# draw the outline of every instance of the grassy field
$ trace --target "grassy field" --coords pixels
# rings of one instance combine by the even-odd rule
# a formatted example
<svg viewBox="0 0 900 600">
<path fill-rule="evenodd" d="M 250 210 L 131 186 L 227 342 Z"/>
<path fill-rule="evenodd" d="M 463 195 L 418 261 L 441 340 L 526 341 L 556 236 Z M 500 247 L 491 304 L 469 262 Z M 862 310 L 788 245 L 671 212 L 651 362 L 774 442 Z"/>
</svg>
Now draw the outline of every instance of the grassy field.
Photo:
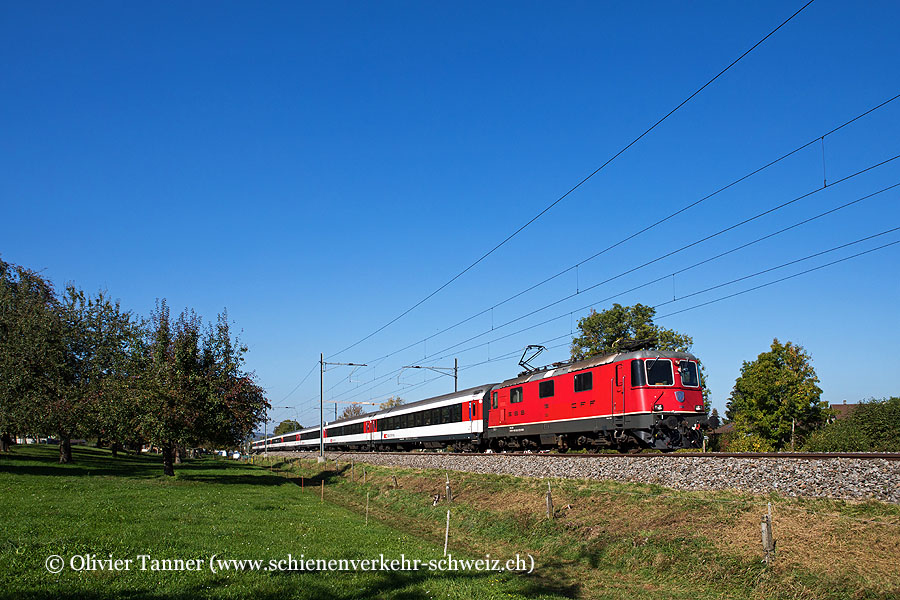
<svg viewBox="0 0 900 600">
<path fill-rule="evenodd" d="M 75 448 L 76 465 L 57 465 L 55 447 L 17 447 L 0 461 L 0 598 L 167 598 L 171 597 L 336 598 L 606 598 L 636 600 L 666 598 L 898 598 L 900 589 L 900 506 L 871 503 L 773 499 L 779 554 L 770 568 L 760 563 L 759 520 L 768 499 L 727 493 L 680 493 L 656 486 L 570 480 L 552 482 L 555 519 L 546 519 L 546 481 L 451 472 L 454 501 L 433 506 L 432 496 L 444 491 L 445 473 L 369 466 L 277 459 L 251 465 L 209 458 L 181 465 L 175 478 L 163 478 L 156 457 L 111 457 L 103 450 Z M 293 557 L 332 559 L 399 558 L 440 559 L 447 507 L 451 509 L 450 552 L 457 557 L 534 555 L 535 571 L 530 575 L 505 572 L 299 572 L 209 569 L 209 558 L 275 560 Z M 49 554 L 69 558 L 87 554 L 133 560 L 130 571 L 74 571 L 68 566 L 56 576 L 44 568 Z M 140 571 L 140 554 L 155 559 L 202 559 L 197 571 Z M 320 502 L 321 482 L 325 483 L 325 502 Z M 367 494 L 370 511 L 368 526 L 365 520 Z"/>
<path fill-rule="evenodd" d="M 305 598 L 496 598 L 563 597 L 541 588 L 540 580 L 507 573 L 473 572 L 267 572 L 250 570 L 210 572 L 207 560 L 213 553 L 224 559 L 285 559 L 289 556 L 325 559 L 399 558 L 401 554 L 424 560 L 442 558 L 443 543 L 418 537 L 414 528 L 406 530 L 372 518 L 366 527 L 364 515 L 331 501 L 338 493 L 328 473 L 312 482 L 312 488 L 301 489 L 298 480 L 254 466 L 210 458 L 179 466 L 176 478 L 161 478 L 161 464 L 153 457 L 111 457 L 103 450 L 75 448 L 76 465 L 55 465 L 55 447 L 18 447 L 0 460 L 0 597 L 7 598 L 240 598 L 270 599 Z M 69 558 L 86 554 L 134 560 L 129 571 L 74 571 L 67 567 L 57 576 L 44 569 L 49 554 Z M 143 562 L 149 570 L 152 559 L 200 559 L 204 566 L 200 571 L 141 571 L 139 555 L 151 556 Z M 320 480 L 326 482 L 326 502 L 320 502 Z"/>
<path fill-rule="evenodd" d="M 451 540 L 456 548 L 477 554 L 489 551 L 497 553 L 528 552 L 535 556 L 541 587 L 570 597 L 639 599 L 678 598 L 835 598 L 900 598 L 900 506 L 875 502 L 853 503 L 744 495 L 731 492 L 683 492 L 652 485 L 576 480 L 552 480 L 554 520 L 546 519 L 546 480 L 450 472 L 453 494 Z M 334 482 L 336 501 L 356 511 L 363 510 L 368 493 L 371 512 L 402 529 L 415 529 L 430 539 L 442 539 L 447 504 L 432 507 L 431 497 L 444 493 L 446 472 L 405 469 L 329 463 L 324 468 L 313 460 L 273 459 L 259 463 L 295 476 L 314 477 L 323 472 L 341 474 Z M 775 561 L 768 567 L 761 562 L 760 519 L 772 502 L 777 546 Z"/>
</svg>

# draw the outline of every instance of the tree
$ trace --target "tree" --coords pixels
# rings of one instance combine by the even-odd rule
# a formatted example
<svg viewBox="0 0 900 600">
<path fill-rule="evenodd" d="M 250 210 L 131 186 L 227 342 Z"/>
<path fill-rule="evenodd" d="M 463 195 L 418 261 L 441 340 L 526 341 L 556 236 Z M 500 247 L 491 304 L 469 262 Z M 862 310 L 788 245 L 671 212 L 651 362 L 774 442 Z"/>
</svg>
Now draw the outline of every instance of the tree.
<svg viewBox="0 0 900 600">
<path fill-rule="evenodd" d="M 294 420 L 289 419 L 280 422 L 273 431 L 273 435 L 279 435 L 290 432 L 297 431 L 302 429 L 302 425 Z"/>
<path fill-rule="evenodd" d="M 593 356 L 621 351 L 621 347 L 624 342 L 636 340 L 651 340 L 647 347 L 656 350 L 689 352 L 694 340 L 689 336 L 659 326 L 653 323 L 655 308 L 640 304 L 624 307 L 616 302 L 610 309 L 598 312 L 592 309 L 589 315 L 580 319 L 577 324 L 581 334 L 573 339 L 571 349 L 572 360 L 580 360 Z"/>
<path fill-rule="evenodd" d="M 819 381 L 811 364 L 811 358 L 801 346 L 789 342 L 782 344 L 775 338 L 772 343 L 770 351 L 759 354 L 755 361 L 744 362 L 727 404 L 726 417 L 734 423 L 737 440 L 742 436 L 755 436 L 777 449 L 790 445 L 793 435 L 802 437 L 825 421 L 828 415 L 827 404 L 819 399 L 822 391 L 817 385 Z"/>
<path fill-rule="evenodd" d="M 379 405 L 379 409 L 383 410 L 400 406 L 406 402 L 398 396 L 391 396 L 386 400 Z"/>
<path fill-rule="evenodd" d="M 362 406 L 358 404 L 351 404 L 345 408 L 342 412 L 340 416 L 341 418 L 345 418 L 361 416 L 364 412 Z"/>
<path fill-rule="evenodd" d="M 0 260 L 0 450 L 8 451 L 14 434 L 39 432 L 42 425 L 41 408 L 47 400 L 57 398 L 62 368 L 65 360 L 61 338 L 58 305 L 52 284 L 30 270 Z"/>
<path fill-rule="evenodd" d="M 171 321 L 167 301 L 162 300 L 151 315 L 151 328 L 148 332 L 148 342 L 149 358 L 146 369 L 142 374 L 139 390 L 142 396 L 140 410 L 141 414 L 140 425 L 142 437 L 162 450 L 164 475 L 174 476 L 175 453 L 177 446 L 186 442 L 200 425 L 202 400 L 200 387 L 199 366 L 198 329 L 196 317 L 184 311 L 174 325 Z"/>
<path fill-rule="evenodd" d="M 200 428 L 194 439 L 200 443 L 235 447 L 248 440 L 270 407 L 263 389 L 256 383 L 255 374 L 244 370 L 244 356 L 248 350 L 237 337 L 232 338 L 226 311 L 219 315 L 215 326 L 209 324 L 203 343 L 202 369 L 207 382 L 204 413 Z M 302 427 L 297 423 L 297 429 Z"/>
<path fill-rule="evenodd" d="M 127 392 L 128 378 L 132 373 L 134 345 L 140 337 L 140 326 L 132 321 L 131 314 L 122 310 L 118 302 L 111 301 L 103 291 L 92 297 L 70 284 L 66 289 L 59 307 L 63 347 L 65 358 L 60 385 L 60 393 L 53 397 L 45 398 L 41 412 L 44 430 L 57 433 L 60 440 L 60 463 L 72 462 L 71 439 L 76 436 L 97 434 L 99 440 L 105 437 L 112 440 L 114 453 L 122 439 L 134 430 L 136 410 Z"/>
<path fill-rule="evenodd" d="M 623 345 L 630 341 L 646 341 L 646 349 L 665 351 L 690 352 L 693 342 L 692 337 L 654 324 L 655 308 L 638 303 L 633 306 L 623 306 L 616 303 L 610 308 L 599 313 L 591 308 L 590 314 L 578 321 L 579 336 L 573 338 L 571 349 L 571 360 L 581 360 L 594 356 L 623 351 Z M 705 369 L 702 363 L 698 360 L 702 377 L 701 382 L 707 414 L 709 410 L 708 396 L 709 390 L 706 385 Z"/>
</svg>

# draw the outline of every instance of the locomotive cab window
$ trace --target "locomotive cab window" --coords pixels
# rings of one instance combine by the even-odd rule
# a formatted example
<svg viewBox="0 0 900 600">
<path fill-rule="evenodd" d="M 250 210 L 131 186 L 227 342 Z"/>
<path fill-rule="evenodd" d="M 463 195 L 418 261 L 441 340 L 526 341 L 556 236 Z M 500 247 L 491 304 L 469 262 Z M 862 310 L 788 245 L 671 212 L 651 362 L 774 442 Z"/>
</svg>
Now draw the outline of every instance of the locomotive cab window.
<svg viewBox="0 0 900 600">
<path fill-rule="evenodd" d="M 541 381 L 539 384 L 539 399 L 548 398 L 554 396 L 554 380 L 550 379 L 549 380 Z"/>
<path fill-rule="evenodd" d="M 699 386 L 699 378 L 698 367 L 696 363 L 686 360 L 677 362 L 682 385 L 686 387 L 695 387 Z"/>
<path fill-rule="evenodd" d="M 674 378 L 671 361 L 666 359 L 658 359 L 645 360 L 648 385 L 655 386 L 670 386 L 674 384 Z"/>
<path fill-rule="evenodd" d="M 636 359 L 631 361 L 631 383 L 633 387 L 646 386 L 646 378 L 643 366 L 643 361 Z"/>
<path fill-rule="evenodd" d="M 493 392 L 492 395 L 492 401 L 491 408 L 493 409 L 497 409 L 498 407 L 498 392 Z"/>
<path fill-rule="evenodd" d="M 587 391 L 592 389 L 592 372 L 586 372 L 574 376 L 574 392 L 580 392 Z"/>
<path fill-rule="evenodd" d="M 510 389 L 510 403 L 517 403 L 522 402 L 523 398 L 523 389 L 524 388 L 520 387 Z"/>
</svg>

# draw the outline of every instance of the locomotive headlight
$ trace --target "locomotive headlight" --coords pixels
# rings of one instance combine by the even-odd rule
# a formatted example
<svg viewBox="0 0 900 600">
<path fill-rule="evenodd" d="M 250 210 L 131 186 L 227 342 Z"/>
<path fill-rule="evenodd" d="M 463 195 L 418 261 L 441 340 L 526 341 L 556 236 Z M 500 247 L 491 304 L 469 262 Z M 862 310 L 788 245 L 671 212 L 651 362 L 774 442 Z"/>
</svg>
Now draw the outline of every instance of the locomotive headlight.
<svg viewBox="0 0 900 600">
<path fill-rule="evenodd" d="M 695 407 L 695 411 L 698 412 L 703 412 L 704 410 L 704 406 L 702 405 L 696 405 Z"/>
<path fill-rule="evenodd" d="M 663 405 L 661 404 L 654 404 L 653 409 L 653 411 L 662 411 L 663 409 Z"/>
</svg>

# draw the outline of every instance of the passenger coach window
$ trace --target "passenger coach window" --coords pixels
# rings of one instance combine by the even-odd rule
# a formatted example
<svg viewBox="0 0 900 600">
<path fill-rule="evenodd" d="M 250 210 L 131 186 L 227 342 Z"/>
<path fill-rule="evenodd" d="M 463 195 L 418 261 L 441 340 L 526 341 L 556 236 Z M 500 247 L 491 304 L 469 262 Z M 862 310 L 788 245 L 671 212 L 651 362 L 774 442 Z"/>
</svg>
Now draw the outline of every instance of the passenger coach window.
<svg viewBox="0 0 900 600">
<path fill-rule="evenodd" d="M 584 373 L 575 375 L 574 380 L 574 391 L 577 392 L 587 391 L 592 389 L 592 372 L 588 372 Z"/>
<path fill-rule="evenodd" d="M 671 361 L 666 359 L 651 359 L 646 361 L 647 380 L 649 385 L 669 386 L 674 384 L 674 379 Z"/>
<path fill-rule="evenodd" d="M 520 387 L 510 389 L 510 403 L 518 403 L 522 402 L 523 398 L 523 389 L 524 388 Z"/>
<path fill-rule="evenodd" d="M 539 384 L 539 398 L 544 399 L 542 398 L 554 397 L 554 380 L 550 379 L 551 380 L 541 381 Z"/>
<path fill-rule="evenodd" d="M 697 364 L 693 362 L 684 360 L 686 361 L 678 361 L 678 367 L 682 385 L 688 387 L 695 387 L 699 386 L 699 378 Z"/>
</svg>

